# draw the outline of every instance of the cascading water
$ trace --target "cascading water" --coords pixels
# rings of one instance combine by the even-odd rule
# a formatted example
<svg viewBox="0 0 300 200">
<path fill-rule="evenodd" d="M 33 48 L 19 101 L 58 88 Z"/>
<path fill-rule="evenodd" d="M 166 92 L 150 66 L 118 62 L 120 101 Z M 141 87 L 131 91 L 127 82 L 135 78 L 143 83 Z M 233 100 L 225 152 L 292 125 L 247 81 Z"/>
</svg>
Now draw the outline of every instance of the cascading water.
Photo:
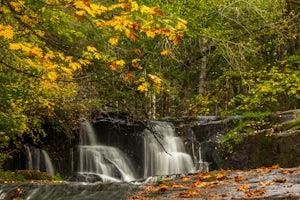
<svg viewBox="0 0 300 200">
<path fill-rule="evenodd" d="M 208 172 L 209 170 L 209 163 L 204 161 L 203 162 L 202 153 L 201 145 L 202 145 L 200 142 L 199 147 L 199 151 L 198 149 L 199 155 L 199 160 L 196 164 L 196 169 L 199 171 L 204 171 Z"/>
<path fill-rule="evenodd" d="M 144 130 L 144 178 L 155 175 L 165 175 L 174 174 L 187 173 L 194 172 L 194 165 L 191 157 L 188 153 L 187 155 L 182 139 L 176 135 L 174 127 L 170 123 L 164 122 L 151 122 L 152 130 L 157 137 L 155 138 L 153 134 L 148 129 Z"/>
<path fill-rule="evenodd" d="M 118 182 L 123 181 L 128 182 L 136 179 L 134 172 L 129 159 L 122 151 L 114 147 L 102 145 L 98 144 L 95 133 L 92 126 L 88 121 L 84 120 L 82 123 L 81 136 L 80 141 L 80 145 L 78 146 L 79 156 L 78 173 L 86 177 L 85 181 L 89 182 L 90 177 L 96 177 L 100 178 L 104 182 Z"/>
<path fill-rule="evenodd" d="M 45 171 L 54 176 L 55 174 L 54 168 L 50 158 L 46 151 L 39 149 L 35 147 L 30 146 L 26 146 L 25 148 L 26 156 L 26 169 L 30 170 L 34 170 Z"/>
</svg>

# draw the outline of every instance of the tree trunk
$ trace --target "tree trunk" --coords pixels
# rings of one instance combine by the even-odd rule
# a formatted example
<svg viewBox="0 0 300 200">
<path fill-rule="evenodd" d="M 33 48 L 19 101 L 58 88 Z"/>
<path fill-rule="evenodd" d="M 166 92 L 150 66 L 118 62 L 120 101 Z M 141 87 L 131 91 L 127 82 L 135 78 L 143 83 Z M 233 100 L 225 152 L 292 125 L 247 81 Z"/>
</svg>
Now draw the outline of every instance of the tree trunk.
<svg viewBox="0 0 300 200">
<path fill-rule="evenodd" d="M 204 55 L 201 59 L 201 64 L 199 72 L 199 81 L 198 94 L 205 95 L 206 91 L 206 74 L 207 60 L 208 60 L 206 55 Z"/>
</svg>

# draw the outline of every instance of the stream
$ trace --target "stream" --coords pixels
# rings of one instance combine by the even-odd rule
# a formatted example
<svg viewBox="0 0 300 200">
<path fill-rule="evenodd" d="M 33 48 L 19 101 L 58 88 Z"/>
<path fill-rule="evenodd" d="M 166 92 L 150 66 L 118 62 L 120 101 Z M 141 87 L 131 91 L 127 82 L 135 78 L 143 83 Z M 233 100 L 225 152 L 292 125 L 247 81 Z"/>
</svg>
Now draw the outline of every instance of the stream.
<svg viewBox="0 0 300 200">
<path fill-rule="evenodd" d="M 12 199 L 21 200 L 83 200 L 93 200 L 97 199 L 106 200 L 118 200 L 127 199 L 131 195 L 138 190 L 139 186 L 133 184 L 125 183 L 93 183 L 95 184 L 87 183 L 79 183 L 68 182 L 64 183 L 24 183 L 18 184 L 14 183 L 0 184 L 0 200 L 8 200 Z"/>
</svg>

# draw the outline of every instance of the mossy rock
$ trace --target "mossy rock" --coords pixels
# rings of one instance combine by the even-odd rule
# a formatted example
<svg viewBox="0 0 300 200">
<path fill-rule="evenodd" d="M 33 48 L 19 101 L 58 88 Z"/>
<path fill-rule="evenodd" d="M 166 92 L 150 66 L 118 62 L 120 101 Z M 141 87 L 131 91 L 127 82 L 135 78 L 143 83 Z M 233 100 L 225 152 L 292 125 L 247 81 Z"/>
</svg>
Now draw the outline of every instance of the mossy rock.
<svg viewBox="0 0 300 200">
<path fill-rule="evenodd" d="M 1 183 L 3 181 L 25 181 L 25 177 L 23 175 L 15 173 L 15 172 L 0 170 L 0 179 Z"/>
<path fill-rule="evenodd" d="M 38 170 L 18 170 L 14 173 L 24 176 L 26 180 L 47 180 L 51 181 L 53 180 L 53 176 L 46 172 L 41 172 Z"/>
</svg>

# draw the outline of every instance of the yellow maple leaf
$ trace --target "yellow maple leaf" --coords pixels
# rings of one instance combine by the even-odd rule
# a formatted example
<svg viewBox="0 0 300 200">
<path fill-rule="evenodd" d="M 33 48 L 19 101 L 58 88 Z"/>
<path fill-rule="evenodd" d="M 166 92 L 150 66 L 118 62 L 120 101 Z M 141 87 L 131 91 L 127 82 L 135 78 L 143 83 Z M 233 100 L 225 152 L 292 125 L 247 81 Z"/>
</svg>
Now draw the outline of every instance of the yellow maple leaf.
<svg viewBox="0 0 300 200">
<path fill-rule="evenodd" d="M 16 12 L 20 12 L 21 10 L 22 5 L 20 4 L 22 3 L 19 3 L 23 1 L 18 2 L 11 1 L 11 2 L 8 3 L 13 7 L 13 8 Z"/>
<path fill-rule="evenodd" d="M 73 70 L 69 68 L 65 67 L 60 68 L 67 74 L 72 74 Z"/>
<path fill-rule="evenodd" d="M 129 38 L 133 40 L 136 40 L 138 37 L 139 36 L 135 33 L 127 29 L 125 31 L 125 35 Z"/>
<path fill-rule="evenodd" d="M 138 85 L 140 83 L 145 82 L 145 78 L 144 77 L 140 77 L 139 79 L 135 81 L 135 84 Z"/>
<path fill-rule="evenodd" d="M 40 30 L 36 30 L 35 32 L 38 36 L 42 37 L 46 34 L 44 32 Z"/>
<path fill-rule="evenodd" d="M 167 50 L 163 50 L 163 51 L 159 53 L 162 55 L 171 55 L 173 53 L 171 51 Z"/>
<path fill-rule="evenodd" d="M 140 12 L 144 14 L 151 14 L 151 8 L 147 6 L 143 5 L 140 7 Z"/>
<path fill-rule="evenodd" d="M 154 75 L 150 74 L 148 74 L 149 77 L 152 82 L 156 84 L 160 84 L 161 83 L 161 79 L 158 77 Z"/>
<path fill-rule="evenodd" d="M 113 37 L 109 38 L 108 43 L 110 43 L 112 45 L 117 45 L 118 43 L 118 37 L 116 36 L 117 37 Z"/>
<path fill-rule="evenodd" d="M 30 54 L 30 55 L 39 57 L 39 58 L 43 57 L 43 50 L 39 47 L 35 46 L 31 49 Z"/>
<path fill-rule="evenodd" d="M 98 50 L 93 46 L 87 46 L 86 49 L 87 47 L 87 51 L 92 52 L 96 52 Z"/>
<path fill-rule="evenodd" d="M 81 68 L 81 64 L 78 62 L 70 62 L 69 65 L 73 70 L 76 70 Z"/>
<path fill-rule="evenodd" d="M 148 91 L 148 84 L 149 83 L 145 82 L 141 84 L 140 84 L 137 89 L 139 91 L 143 93 Z"/>
<path fill-rule="evenodd" d="M 76 11 L 75 13 L 75 17 L 79 20 L 83 20 L 86 13 L 84 10 L 79 10 L 81 11 Z"/>
<path fill-rule="evenodd" d="M 14 50 L 18 50 L 22 48 L 22 44 L 18 43 L 10 43 L 9 45 L 9 49 Z"/>
<path fill-rule="evenodd" d="M 20 18 L 20 20 L 26 24 L 28 24 L 32 23 L 33 20 L 28 16 L 26 15 L 22 15 L 18 17 Z"/>
<path fill-rule="evenodd" d="M 47 75 L 48 79 L 52 81 L 55 81 L 58 77 L 58 73 L 56 72 L 49 72 Z"/>
<path fill-rule="evenodd" d="M 88 5 L 84 2 L 86 1 L 75 1 L 73 5 L 75 6 L 75 8 L 83 9 Z"/>
<path fill-rule="evenodd" d="M 55 58 L 55 55 L 51 53 L 46 53 L 48 54 L 45 54 L 44 58 L 47 59 L 51 59 Z"/>
<path fill-rule="evenodd" d="M 144 68 L 140 65 L 139 61 L 140 63 L 140 59 L 136 58 L 137 59 L 133 59 L 131 65 L 136 68 L 140 70 Z"/>
<path fill-rule="evenodd" d="M 187 28 L 186 24 L 182 23 L 183 22 L 178 22 L 176 26 L 176 29 L 186 29 Z"/>
<path fill-rule="evenodd" d="M 7 26 L 0 24 L 0 38 L 1 36 L 4 37 L 6 39 L 13 39 L 14 34 L 14 30 L 13 30 L 12 26 L 8 25 Z"/>
<path fill-rule="evenodd" d="M 149 30 L 145 32 L 147 36 L 147 37 L 154 38 L 155 38 L 156 34 L 154 31 Z"/>
<path fill-rule="evenodd" d="M 125 61 L 121 59 L 122 60 L 118 60 L 115 62 L 118 66 L 123 67 L 125 65 Z"/>
<path fill-rule="evenodd" d="M 131 12 L 133 12 L 138 11 L 139 7 L 139 6 L 136 1 L 132 1 L 131 4 Z"/>
</svg>

